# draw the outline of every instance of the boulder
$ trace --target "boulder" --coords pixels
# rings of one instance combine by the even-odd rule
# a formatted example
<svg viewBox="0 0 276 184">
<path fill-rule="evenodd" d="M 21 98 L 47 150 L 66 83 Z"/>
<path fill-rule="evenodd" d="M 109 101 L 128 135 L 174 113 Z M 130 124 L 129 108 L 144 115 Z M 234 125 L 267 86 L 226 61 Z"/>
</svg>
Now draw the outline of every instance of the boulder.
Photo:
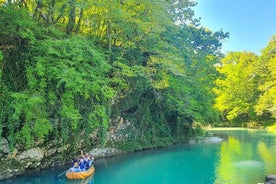
<svg viewBox="0 0 276 184">
<path fill-rule="evenodd" d="M 265 184 L 276 184 L 276 174 L 274 175 L 270 175 L 266 176 L 266 180 Z"/>
<path fill-rule="evenodd" d="M 117 149 L 113 148 L 96 148 L 92 150 L 89 153 L 95 157 L 109 157 L 117 155 L 121 153 L 121 151 Z"/>
<path fill-rule="evenodd" d="M 29 149 L 23 152 L 16 157 L 16 159 L 20 160 L 24 160 L 26 159 L 35 161 L 39 161 L 43 159 L 44 155 L 43 151 L 39 148 L 38 147 L 36 148 Z"/>
<path fill-rule="evenodd" d="M 6 157 L 3 157 L 0 162 L 0 180 L 2 180 L 14 177 L 20 175 L 24 174 L 31 170 L 36 171 L 38 170 L 42 160 L 44 157 L 43 151 L 39 148 L 33 148 L 25 151 L 17 155 L 18 151 L 16 149 Z"/>
<path fill-rule="evenodd" d="M 44 154 L 42 150 L 42 149 L 38 148 L 35 148 L 29 149 L 23 152 L 14 158 L 23 165 L 27 169 L 32 168 L 36 168 L 41 164 L 41 160 L 44 158 Z"/>
<path fill-rule="evenodd" d="M 0 155 L 3 154 L 8 154 L 9 152 L 9 147 L 8 142 L 5 138 L 1 137 L 0 140 Z"/>
</svg>

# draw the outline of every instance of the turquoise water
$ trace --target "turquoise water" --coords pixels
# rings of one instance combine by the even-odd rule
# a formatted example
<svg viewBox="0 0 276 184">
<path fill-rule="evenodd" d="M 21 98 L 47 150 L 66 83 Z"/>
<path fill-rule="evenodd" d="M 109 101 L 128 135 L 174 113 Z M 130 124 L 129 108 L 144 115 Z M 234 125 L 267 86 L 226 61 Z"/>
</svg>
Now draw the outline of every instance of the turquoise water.
<svg viewBox="0 0 276 184">
<path fill-rule="evenodd" d="M 68 184 L 72 183 L 107 184 L 225 184 L 256 184 L 264 181 L 265 176 L 269 174 L 276 174 L 276 134 L 268 133 L 263 131 L 240 129 L 228 130 L 210 130 L 214 135 L 225 139 L 220 143 L 198 144 L 179 145 L 155 150 L 150 150 L 123 155 L 107 159 L 98 159 L 94 162 L 96 170 L 94 177 L 81 181 L 70 181 L 66 179 L 64 175 L 57 177 L 56 176 L 63 172 L 68 167 L 55 168 L 42 171 L 36 174 L 17 178 L 16 179 L 0 182 L 0 184 L 15 183 L 19 184 L 26 183 L 30 184 L 47 183 L 53 183 Z"/>
</svg>

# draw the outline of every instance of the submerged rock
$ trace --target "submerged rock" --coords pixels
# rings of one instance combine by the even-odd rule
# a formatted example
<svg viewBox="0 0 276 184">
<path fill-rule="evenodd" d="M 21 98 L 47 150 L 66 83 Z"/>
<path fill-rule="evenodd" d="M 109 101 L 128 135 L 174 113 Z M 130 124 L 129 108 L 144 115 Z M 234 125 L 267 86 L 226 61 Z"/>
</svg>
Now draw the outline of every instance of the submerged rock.
<svg viewBox="0 0 276 184">
<path fill-rule="evenodd" d="M 224 140 L 218 137 L 206 137 L 204 140 L 205 143 L 218 143 L 223 141 Z"/>
<path fill-rule="evenodd" d="M 262 168 L 264 165 L 264 163 L 260 161 L 254 160 L 241 160 L 243 161 L 234 162 L 233 165 L 240 168 L 244 168 L 248 169 L 247 168 L 251 169 L 253 166 L 256 170 L 256 168 Z"/>
<path fill-rule="evenodd" d="M 219 143 L 223 141 L 224 140 L 218 137 L 204 137 L 204 138 L 197 140 L 195 140 L 193 139 L 189 141 L 190 144 L 201 143 Z"/>
<path fill-rule="evenodd" d="M 276 184 L 276 174 L 274 175 L 270 175 L 266 176 L 266 180 L 265 184 Z"/>
</svg>

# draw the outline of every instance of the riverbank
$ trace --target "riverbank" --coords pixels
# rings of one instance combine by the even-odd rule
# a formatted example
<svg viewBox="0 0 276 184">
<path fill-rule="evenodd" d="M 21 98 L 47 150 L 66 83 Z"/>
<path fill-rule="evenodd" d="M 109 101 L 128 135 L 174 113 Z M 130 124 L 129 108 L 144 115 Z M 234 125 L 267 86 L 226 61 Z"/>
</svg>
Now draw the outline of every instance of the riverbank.
<svg viewBox="0 0 276 184">
<path fill-rule="evenodd" d="M 96 162 L 98 158 L 100 162 L 102 158 L 104 158 L 120 156 L 121 155 L 125 158 L 124 154 L 127 156 L 126 154 L 134 152 L 140 152 L 144 150 L 157 150 L 157 149 L 169 146 L 170 145 L 161 147 L 154 146 L 150 147 L 143 147 L 145 148 L 138 147 L 134 150 L 122 150 L 117 148 L 111 147 L 100 148 L 100 147 L 92 149 L 93 150 L 86 150 L 96 158 Z M 207 131 L 206 136 L 202 137 L 198 137 L 191 140 L 186 143 L 187 144 L 191 144 L 189 145 L 194 146 L 194 144 L 220 144 L 220 143 L 227 145 L 229 144 L 228 141 L 223 142 L 225 141 L 221 138 L 223 137 L 218 137 L 214 136 L 212 132 Z M 23 154 L 17 154 L 17 159 L 21 158 L 21 159 L 25 158 L 25 161 L 28 156 L 26 155 L 33 155 L 34 158 L 41 159 L 41 151 L 44 151 L 42 150 L 37 149 L 33 149 L 28 151 Z M 254 135 L 256 130 L 254 131 L 250 129 L 251 130 L 245 129 L 236 128 L 232 129 L 222 129 L 225 130 L 231 130 L 230 132 L 234 132 L 232 130 L 249 130 L 247 131 L 251 133 L 248 135 Z M 243 160 L 240 161 L 242 162 L 236 162 L 238 163 L 246 163 L 245 166 L 247 166 L 247 163 L 257 163 L 255 160 L 251 162 L 245 161 L 247 162 L 243 162 Z M 68 155 L 67 156 L 67 163 L 71 158 L 73 158 Z M 244 165 L 240 165 L 236 164 L 235 167 L 240 167 Z M 28 172 L 24 173 L 22 174 L 24 175 L 28 174 Z M 33 172 L 39 172 L 39 170 L 35 171 Z M 271 181 L 270 183 L 266 183 L 268 184 L 272 184 Z M 54 165 L 50 166 L 54 168 Z M 78 154 L 80 153 L 78 149 Z M 209 147 L 213 147 L 213 145 L 211 146 Z M 60 151 L 64 148 L 60 149 Z M 171 145 L 174 145 L 172 144 L 174 143 L 170 144 Z M 264 177 L 263 179 L 265 182 Z"/>
<path fill-rule="evenodd" d="M 105 158 L 115 156 L 122 154 L 126 154 L 130 152 L 137 151 L 141 151 L 147 149 L 157 149 L 155 148 L 146 148 L 137 150 L 127 151 L 123 151 L 116 148 L 96 148 L 89 151 L 89 154 L 94 156 L 96 158 Z M 187 143 L 189 144 L 206 143 L 206 144 L 211 143 L 219 143 L 223 141 L 224 140 L 218 137 L 203 137 L 205 138 L 196 139 L 192 139 Z"/>
<path fill-rule="evenodd" d="M 248 183 L 273 184 L 270 180 L 265 180 L 266 175 L 274 172 L 272 168 L 273 160 L 267 161 L 263 155 L 268 154 L 274 155 L 272 151 L 276 142 L 274 135 L 264 131 L 247 129 L 231 130 L 227 129 L 218 132 L 214 131 L 208 132 L 206 137 L 194 139 L 184 144 L 177 144 L 170 146 L 165 146 L 161 148 L 144 149 L 135 151 L 123 151 L 117 148 L 95 148 L 90 150 L 84 150 L 94 155 L 96 159 L 94 163 L 96 167 L 97 173 L 94 178 L 95 182 L 99 184 L 110 183 L 118 181 L 117 184 L 123 178 L 129 181 L 128 183 L 134 183 L 140 180 L 132 180 L 131 173 L 137 172 L 138 175 L 143 176 L 143 181 L 149 181 L 146 183 L 151 183 L 152 175 L 157 172 L 163 173 L 160 176 L 160 182 L 164 181 L 168 181 L 168 177 L 164 178 L 164 173 L 170 178 L 170 181 L 174 181 L 179 174 L 176 168 L 181 167 L 179 171 L 186 171 L 179 180 L 183 182 L 183 177 L 185 177 L 185 182 L 192 181 L 189 183 L 206 183 L 211 184 L 215 182 L 220 183 L 227 183 L 226 181 L 233 183 L 239 183 L 243 184 Z M 69 165 L 65 166 L 57 167 L 40 172 L 34 175 L 26 175 L 17 179 L 7 181 L 2 184 L 7 184 L 11 181 L 17 184 L 24 184 L 24 179 L 35 177 L 32 179 L 40 178 L 40 181 L 45 181 L 45 178 L 49 178 L 54 177 L 68 169 Z M 65 177 L 59 177 L 60 182 L 68 183 Z M 106 178 L 106 174 L 112 178 L 112 182 Z M 205 173 L 204 177 L 198 173 Z M 170 167 L 174 167 L 172 173 Z M 196 176 L 198 182 L 194 182 Z M 171 166 L 167 169 L 168 164 Z M 157 163 L 158 167 L 154 167 Z M 231 166 L 231 170 L 227 169 Z M 157 183 L 155 179 L 153 183 Z M 77 153 L 80 154 L 80 149 Z M 230 178 L 225 176 L 232 176 Z"/>
<path fill-rule="evenodd" d="M 53 167 L 64 165 L 70 162 L 75 155 L 65 154 L 67 155 L 63 156 L 66 152 L 70 145 L 65 145 L 55 148 L 54 144 L 48 144 L 47 147 L 42 148 L 38 147 L 32 148 L 22 152 L 20 152 L 16 149 L 11 153 L 8 152 L 7 141 L 4 139 L 2 139 L 2 148 L 4 156 L 0 160 L 0 181 L 5 180 L 19 176 L 35 173 L 48 168 Z M 114 157 L 120 155 L 140 151 L 152 149 L 156 149 L 168 146 L 176 143 L 163 142 L 162 144 L 156 145 L 150 145 L 142 147 L 139 145 L 134 148 L 134 144 L 130 149 L 124 150 L 112 147 L 97 148 L 87 151 L 97 159 L 110 157 Z M 213 138 L 207 137 L 203 139 L 194 139 L 189 141 L 188 144 L 203 143 L 214 143 L 222 140 L 218 138 Z"/>
</svg>

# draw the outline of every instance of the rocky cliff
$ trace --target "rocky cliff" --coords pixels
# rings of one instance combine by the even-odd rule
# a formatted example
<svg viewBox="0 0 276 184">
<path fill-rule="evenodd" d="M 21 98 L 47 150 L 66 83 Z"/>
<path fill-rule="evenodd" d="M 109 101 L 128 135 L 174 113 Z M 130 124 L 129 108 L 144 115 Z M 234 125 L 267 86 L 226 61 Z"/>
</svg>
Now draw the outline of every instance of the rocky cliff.
<svg viewBox="0 0 276 184">
<path fill-rule="evenodd" d="M 0 180 L 3 180 L 21 175 L 39 171 L 39 170 L 54 166 L 61 165 L 65 164 L 66 162 L 70 162 L 73 157 L 83 149 L 87 150 L 96 157 L 106 157 L 115 155 L 123 152 L 114 148 L 110 148 L 102 147 L 102 145 L 97 145 L 93 148 L 87 148 L 80 143 L 85 142 L 81 139 L 77 141 L 80 144 L 69 144 L 71 143 L 63 144 L 55 140 L 48 142 L 40 142 L 36 144 L 38 146 L 25 150 L 21 150 L 16 147 L 12 150 L 9 147 L 8 140 L 2 137 L 0 144 Z M 111 121 L 109 129 L 106 135 L 105 141 L 112 145 L 116 145 L 116 142 L 120 142 L 130 140 L 135 133 L 135 128 L 130 126 L 132 125 L 129 122 L 120 117 L 118 117 Z M 90 140 L 97 142 L 98 138 L 96 129 L 95 133 L 90 135 Z M 76 152 L 72 152 L 73 149 Z"/>
</svg>

